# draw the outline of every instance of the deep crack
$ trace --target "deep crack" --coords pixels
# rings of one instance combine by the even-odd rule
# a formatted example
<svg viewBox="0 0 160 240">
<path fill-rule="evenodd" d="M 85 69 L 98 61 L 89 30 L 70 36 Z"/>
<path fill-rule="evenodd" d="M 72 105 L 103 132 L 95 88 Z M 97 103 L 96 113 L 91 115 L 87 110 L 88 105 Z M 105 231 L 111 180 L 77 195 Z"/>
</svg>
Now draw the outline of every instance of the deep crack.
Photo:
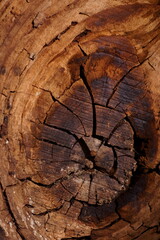
<svg viewBox="0 0 160 240">
<path fill-rule="evenodd" d="M 86 87 L 90 96 L 92 104 L 93 120 L 93 126 L 92 135 L 93 137 L 96 136 L 96 110 L 94 102 L 94 98 L 90 87 L 88 83 L 87 79 L 85 75 L 85 71 L 83 65 L 81 65 L 80 68 L 80 76 L 84 83 L 84 84 Z"/>
</svg>

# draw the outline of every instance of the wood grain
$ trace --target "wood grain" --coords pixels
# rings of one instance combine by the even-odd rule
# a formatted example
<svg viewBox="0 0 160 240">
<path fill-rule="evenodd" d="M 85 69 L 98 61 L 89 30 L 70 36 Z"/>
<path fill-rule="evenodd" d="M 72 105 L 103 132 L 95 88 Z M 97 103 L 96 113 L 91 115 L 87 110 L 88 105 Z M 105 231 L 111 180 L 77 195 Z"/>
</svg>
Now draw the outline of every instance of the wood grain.
<svg viewBox="0 0 160 240">
<path fill-rule="evenodd" d="M 0 240 L 65 240 L 70 239 L 89 240 L 139 240 L 146 239 L 158 240 L 160 235 L 160 192 L 159 188 L 160 178 L 159 102 L 160 92 L 159 48 L 160 44 L 159 31 L 160 20 L 159 15 L 159 1 L 153 0 L 137 0 L 132 2 L 125 0 L 103 0 L 99 2 L 92 0 L 64 0 L 60 1 L 22 0 L 0 1 L 1 16 L 0 43 L 1 47 L 0 60 L 0 138 L 1 159 L 0 178 Z"/>
</svg>

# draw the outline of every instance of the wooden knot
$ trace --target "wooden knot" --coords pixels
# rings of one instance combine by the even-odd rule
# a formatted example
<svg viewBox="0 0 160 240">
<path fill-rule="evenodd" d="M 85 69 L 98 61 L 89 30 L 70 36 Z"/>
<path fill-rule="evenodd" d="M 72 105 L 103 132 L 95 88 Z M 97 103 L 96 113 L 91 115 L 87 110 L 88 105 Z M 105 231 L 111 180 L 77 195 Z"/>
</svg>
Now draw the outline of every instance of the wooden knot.
<svg viewBox="0 0 160 240">
<path fill-rule="evenodd" d="M 150 103 L 147 96 L 144 92 L 143 72 L 137 67 L 139 63 L 135 54 L 135 50 L 129 42 L 129 41 L 121 37 L 114 37 L 100 36 L 92 40 L 83 42 L 80 44 L 80 52 L 69 59 L 67 67 L 70 73 L 71 82 L 70 86 L 66 89 L 60 97 L 56 98 L 52 95 L 53 103 L 41 127 L 40 134 L 40 142 L 38 155 L 39 163 L 41 167 L 41 175 L 48 186 L 52 186 L 52 193 L 58 203 L 57 208 L 61 204 L 60 212 L 70 215 L 70 211 L 71 206 L 76 206 L 76 210 L 71 213 L 73 217 L 79 216 L 81 220 L 86 221 L 87 215 L 82 210 L 82 215 L 78 216 L 83 206 L 100 206 L 111 203 L 123 192 L 128 189 L 132 178 L 137 167 L 137 162 L 140 161 L 141 154 L 140 149 L 142 145 L 141 139 L 144 135 L 144 129 L 152 117 L 152 111 L 144 119 L 140 109 L 145 110 L 145 105 Z M 136 144 L 139 137 L 139 145 Z M 68 202 L 70 203 L 68 208 L 66 209 Z"/>
<path fill-rule="evenodd" d="M 81 52 L 68 61 L 68 67 L 70 72 L 72 85 L 57 99 L 52 96 L 54 102 L 43 124 L 41 132 L 41 140 L 39 152 L 39 159 L 41 163 L 43 177 L 48 180 L 53 187 L 53 193 L 56 198 L 67 202 L 73 199 L 81 204 L 98 205 L 112 202 L 122 192 L 128 188 L 129 184 L 137 165 L 135 143 L 136 131 L 134 126 L 135 106 L 143 94 L 143 88 L 137 86 L 143 77 L 142 72 L 136 68 L 138 62 L 133 48 L 127 40 L 121 37 L 112 37 L 100 36 L 90 41 L 81 43 Z M 90 45 L 93 47 L 88 51 Z M 143 102 L 148 100 L 143 98 Z"/>
</svg>

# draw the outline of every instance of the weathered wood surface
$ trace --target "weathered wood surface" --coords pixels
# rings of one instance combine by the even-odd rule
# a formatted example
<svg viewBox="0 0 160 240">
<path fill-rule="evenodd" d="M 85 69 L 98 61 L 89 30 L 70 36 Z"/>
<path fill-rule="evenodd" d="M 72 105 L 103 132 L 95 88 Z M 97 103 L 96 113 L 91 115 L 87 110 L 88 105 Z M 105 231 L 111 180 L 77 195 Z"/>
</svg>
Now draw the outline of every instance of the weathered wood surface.
<svg viewBox="0 0 160 240">
<path fill-rule="evenodd" d="M 0 180 L 0 240 L 61 240 L 65 239 L 98 240 L 160 240 L 160 161 L 159 136 L 160 82 L 160 34 L 159 1 L 147 0 L 128 1 L 124 0 L 115 1 L 105 0 L 100 1 L 88 0 L 75 1 L 71 0 L 34 0 L 1 0 L 0 5 L 1 12 L 0 65 L 0 133 L 1 155 Z"/>
</svg>

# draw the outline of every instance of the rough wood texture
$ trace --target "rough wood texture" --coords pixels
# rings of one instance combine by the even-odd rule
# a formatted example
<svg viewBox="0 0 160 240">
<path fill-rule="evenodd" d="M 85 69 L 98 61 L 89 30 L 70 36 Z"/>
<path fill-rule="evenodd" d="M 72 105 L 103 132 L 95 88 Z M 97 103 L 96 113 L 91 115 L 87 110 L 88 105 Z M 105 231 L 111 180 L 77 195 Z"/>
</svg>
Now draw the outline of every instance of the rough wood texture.
<svg viewBox="0 0 160 240">
<path fill-rule="evenodd" d="M 0 182 L 0 240 L 63 240 L 67 239 L 92 240 L 160 240 L 160 144 L 159 136 L 160 118 L 159 114 L 160 104 L 160 49 L 160 20 L 159 16 L 160 10 L 159 1 L 149 0 L 130 1 L 126 0 L 103 0 L 99 1 L 89 0 L 64 0 L 60 1 L 56 0 L 1 0 L 0 5 L 1 12 L 0 93 L 0 133 L 1 155 Z"/>
</svg>

